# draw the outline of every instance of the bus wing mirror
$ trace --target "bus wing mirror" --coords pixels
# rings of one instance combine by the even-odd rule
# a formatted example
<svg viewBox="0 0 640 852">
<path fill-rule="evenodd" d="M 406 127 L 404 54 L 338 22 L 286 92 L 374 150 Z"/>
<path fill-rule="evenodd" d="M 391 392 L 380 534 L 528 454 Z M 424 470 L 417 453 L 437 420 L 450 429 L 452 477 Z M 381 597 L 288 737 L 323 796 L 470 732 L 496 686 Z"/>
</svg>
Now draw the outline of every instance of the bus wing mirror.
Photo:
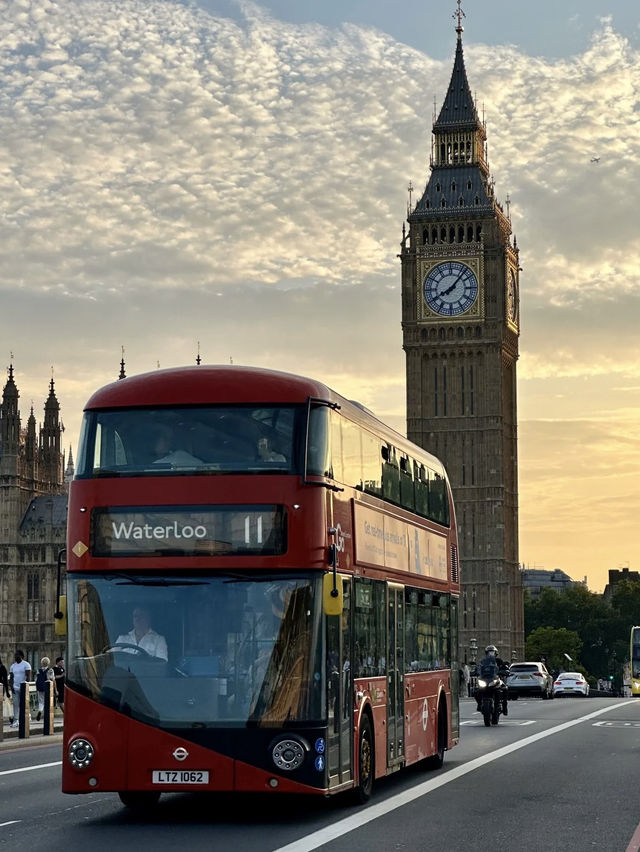
<svg viewBox="0 0 640 852">
<path fill-rule="evenodd" d="M 54 631 L 56 636 L 65 636 L 67 632 L 67 599 L 66 595 L 60 595 L 58 599 L 58 610 L 54 615 L 55 624 L 54 625 Z"/>
<path fill-rule="evenodd" d="M 323 606 L 325 615 L 341 615 L 343 608 L 342 580 L 336 581 L 334 573 L 326 573 L 323 578 Z"/>
<path fill-rule="evenodd" d="M 56 610 L 54 614 L 54 634 L 58 636 L 66 636 L 67 630 L 67 601 L 66 594 L 62 594 L 62 573 L 63 567 L 66 567 L 66 548 L 59 551 L 57 562 L 57 577 L 56 600 Z"/>
</svg>

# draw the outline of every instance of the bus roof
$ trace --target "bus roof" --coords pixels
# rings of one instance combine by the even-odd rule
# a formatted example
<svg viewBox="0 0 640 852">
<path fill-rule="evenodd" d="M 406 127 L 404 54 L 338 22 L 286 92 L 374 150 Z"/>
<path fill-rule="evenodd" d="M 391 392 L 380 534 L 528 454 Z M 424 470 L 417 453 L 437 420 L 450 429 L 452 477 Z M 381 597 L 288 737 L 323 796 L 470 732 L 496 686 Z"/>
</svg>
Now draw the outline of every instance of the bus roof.
<svg viewBox="0 0 640 852">
<path fill-rule="evenodd" d="M 348 400 L 319 381 L 285 372 L 237 365 L 198 365 L 155 370 L 115 381 L 97 390 L 89 399 L 84 410 L 106 409 L 126 407 L 187 406 L 191 405 L 276 403 L 287 404 L 305 404 L 309 397 L 337 404 L 351 419 L 364 425 L 368 423 L 400 450 L 415 454 L 416 446 L 358 402 Z M 444 470 L 442 463 L 426 450 L 420 448 L 420 454 L 430 459 L 431 465 Z"/>
</svg>

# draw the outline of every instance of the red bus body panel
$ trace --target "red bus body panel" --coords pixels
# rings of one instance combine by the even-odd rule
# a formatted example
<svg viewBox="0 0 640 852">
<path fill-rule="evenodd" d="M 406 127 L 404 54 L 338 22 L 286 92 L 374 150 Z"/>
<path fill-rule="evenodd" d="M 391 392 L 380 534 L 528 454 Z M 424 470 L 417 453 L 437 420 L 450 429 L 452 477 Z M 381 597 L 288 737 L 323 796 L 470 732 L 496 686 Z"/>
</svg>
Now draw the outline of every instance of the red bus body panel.
<svg viewBox="0 0 640 852">
<path fill-rule="evenodd" d="M 396 570 L 356 561 L 356 504 L 361 503 L 369 509 L 442 536 L 442 528 L 399 507 L 355 489 L 336 490 L 321 483 L 304 483 L 301 475 L 248 475 L 238 473 L 227 476 L 189 476 L 74 479 L 70 489 L 67 556 L 68 572 L 161 571 L 268 571 L 307 570 L 328 571 L 328 548 L 335 541 L 328 529 L 338 527 L 343 538 L 338 572 L 406 585 L 419 579 L 407 570 Z M 124 716 L 67 688 L 63 764 L 63 791 L 70 793 L 159 790 L 151 782 L 151 771 L 177 768 L 209 771 L 209 784 L 166 787 L 166 792 L 181 790 L 294 792 L 326 795 L 332 791 L 302 784 L 268 772 Z M 202 506 L 223 505 L 277 504 L 284 506 L 288 517 L 287 553 L 276 556 L 211 555 L 99 558 L 91 555 L 91 510 L 96 507 L 151 506 Z M 304 404 L 310 397 L 334 403 L 357 418 L 363 411 L 319 382 L 272 371 L 246 367 L 200 367 L 158 371 L 117 381 L 94 393 L 85 409 L 151 406 L 211 405 L 213 400 L 230 404 L 261 403 Z M 407 672 L 404 677 L 404 763 L 410 764 L 435 754 L 439 702 L 444 695 L 450 723 L 452 706 L 450 671 Z M 358 780 L 358 733 L 363 712 L 369 712 L 373 721 L 376 778 L 396 770 L 387 766 L 387 681 L 385 676 L 359 678 L 354 681 L 353 755 L 354 783 Z M 451 505 L 451 527 L 447 535 L 447 579 L 419 577 L 422 587 L 458 595 L 460 586 L 452 572 L 452 550 L 456 547 L 455 518 Z M 95 745 L 95 757 L 89 769 L 75 770 L 65 757 L 70 742 L 77 737 L 86 737 Z M 411 448 L 408 440 L 379 423 L 385 434 L 394 436 L 398 447 Z M 178 764 L 172 752 L 185 747 L 189 756 Z M 448 749 L 457 743 L 448 724 Z"/>
</svg>

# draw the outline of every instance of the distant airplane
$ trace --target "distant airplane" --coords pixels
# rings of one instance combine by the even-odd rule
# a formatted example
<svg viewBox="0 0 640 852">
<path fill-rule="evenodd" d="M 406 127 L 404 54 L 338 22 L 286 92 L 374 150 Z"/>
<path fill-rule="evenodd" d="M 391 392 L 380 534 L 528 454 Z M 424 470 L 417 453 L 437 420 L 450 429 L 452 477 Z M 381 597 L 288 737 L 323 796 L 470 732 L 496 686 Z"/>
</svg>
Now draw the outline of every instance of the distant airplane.
<svg viewBox="0 0 640 852">
<path fill-rule="evenodd" d="M 597 163 L 600 161 L 600 157 L 592 157 L 590 161 L 592 163 Z"/>
</svg>

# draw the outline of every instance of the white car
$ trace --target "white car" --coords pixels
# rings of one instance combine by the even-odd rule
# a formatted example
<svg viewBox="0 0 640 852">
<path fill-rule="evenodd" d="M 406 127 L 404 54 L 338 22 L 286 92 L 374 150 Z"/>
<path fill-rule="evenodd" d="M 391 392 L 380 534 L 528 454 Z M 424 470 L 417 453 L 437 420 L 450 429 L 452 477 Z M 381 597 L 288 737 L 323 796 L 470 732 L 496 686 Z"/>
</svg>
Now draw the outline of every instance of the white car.
<svg viewBox="0 0 640 852">
<path fill-rule="evenodd" d="M 575 694 L 585 697 L 589 696 L 589 685 L 582 674 L 574 672 L 561 672 L 553 683 L 553 692 L 554 696 L 570 695 Z"/>
</svg>

